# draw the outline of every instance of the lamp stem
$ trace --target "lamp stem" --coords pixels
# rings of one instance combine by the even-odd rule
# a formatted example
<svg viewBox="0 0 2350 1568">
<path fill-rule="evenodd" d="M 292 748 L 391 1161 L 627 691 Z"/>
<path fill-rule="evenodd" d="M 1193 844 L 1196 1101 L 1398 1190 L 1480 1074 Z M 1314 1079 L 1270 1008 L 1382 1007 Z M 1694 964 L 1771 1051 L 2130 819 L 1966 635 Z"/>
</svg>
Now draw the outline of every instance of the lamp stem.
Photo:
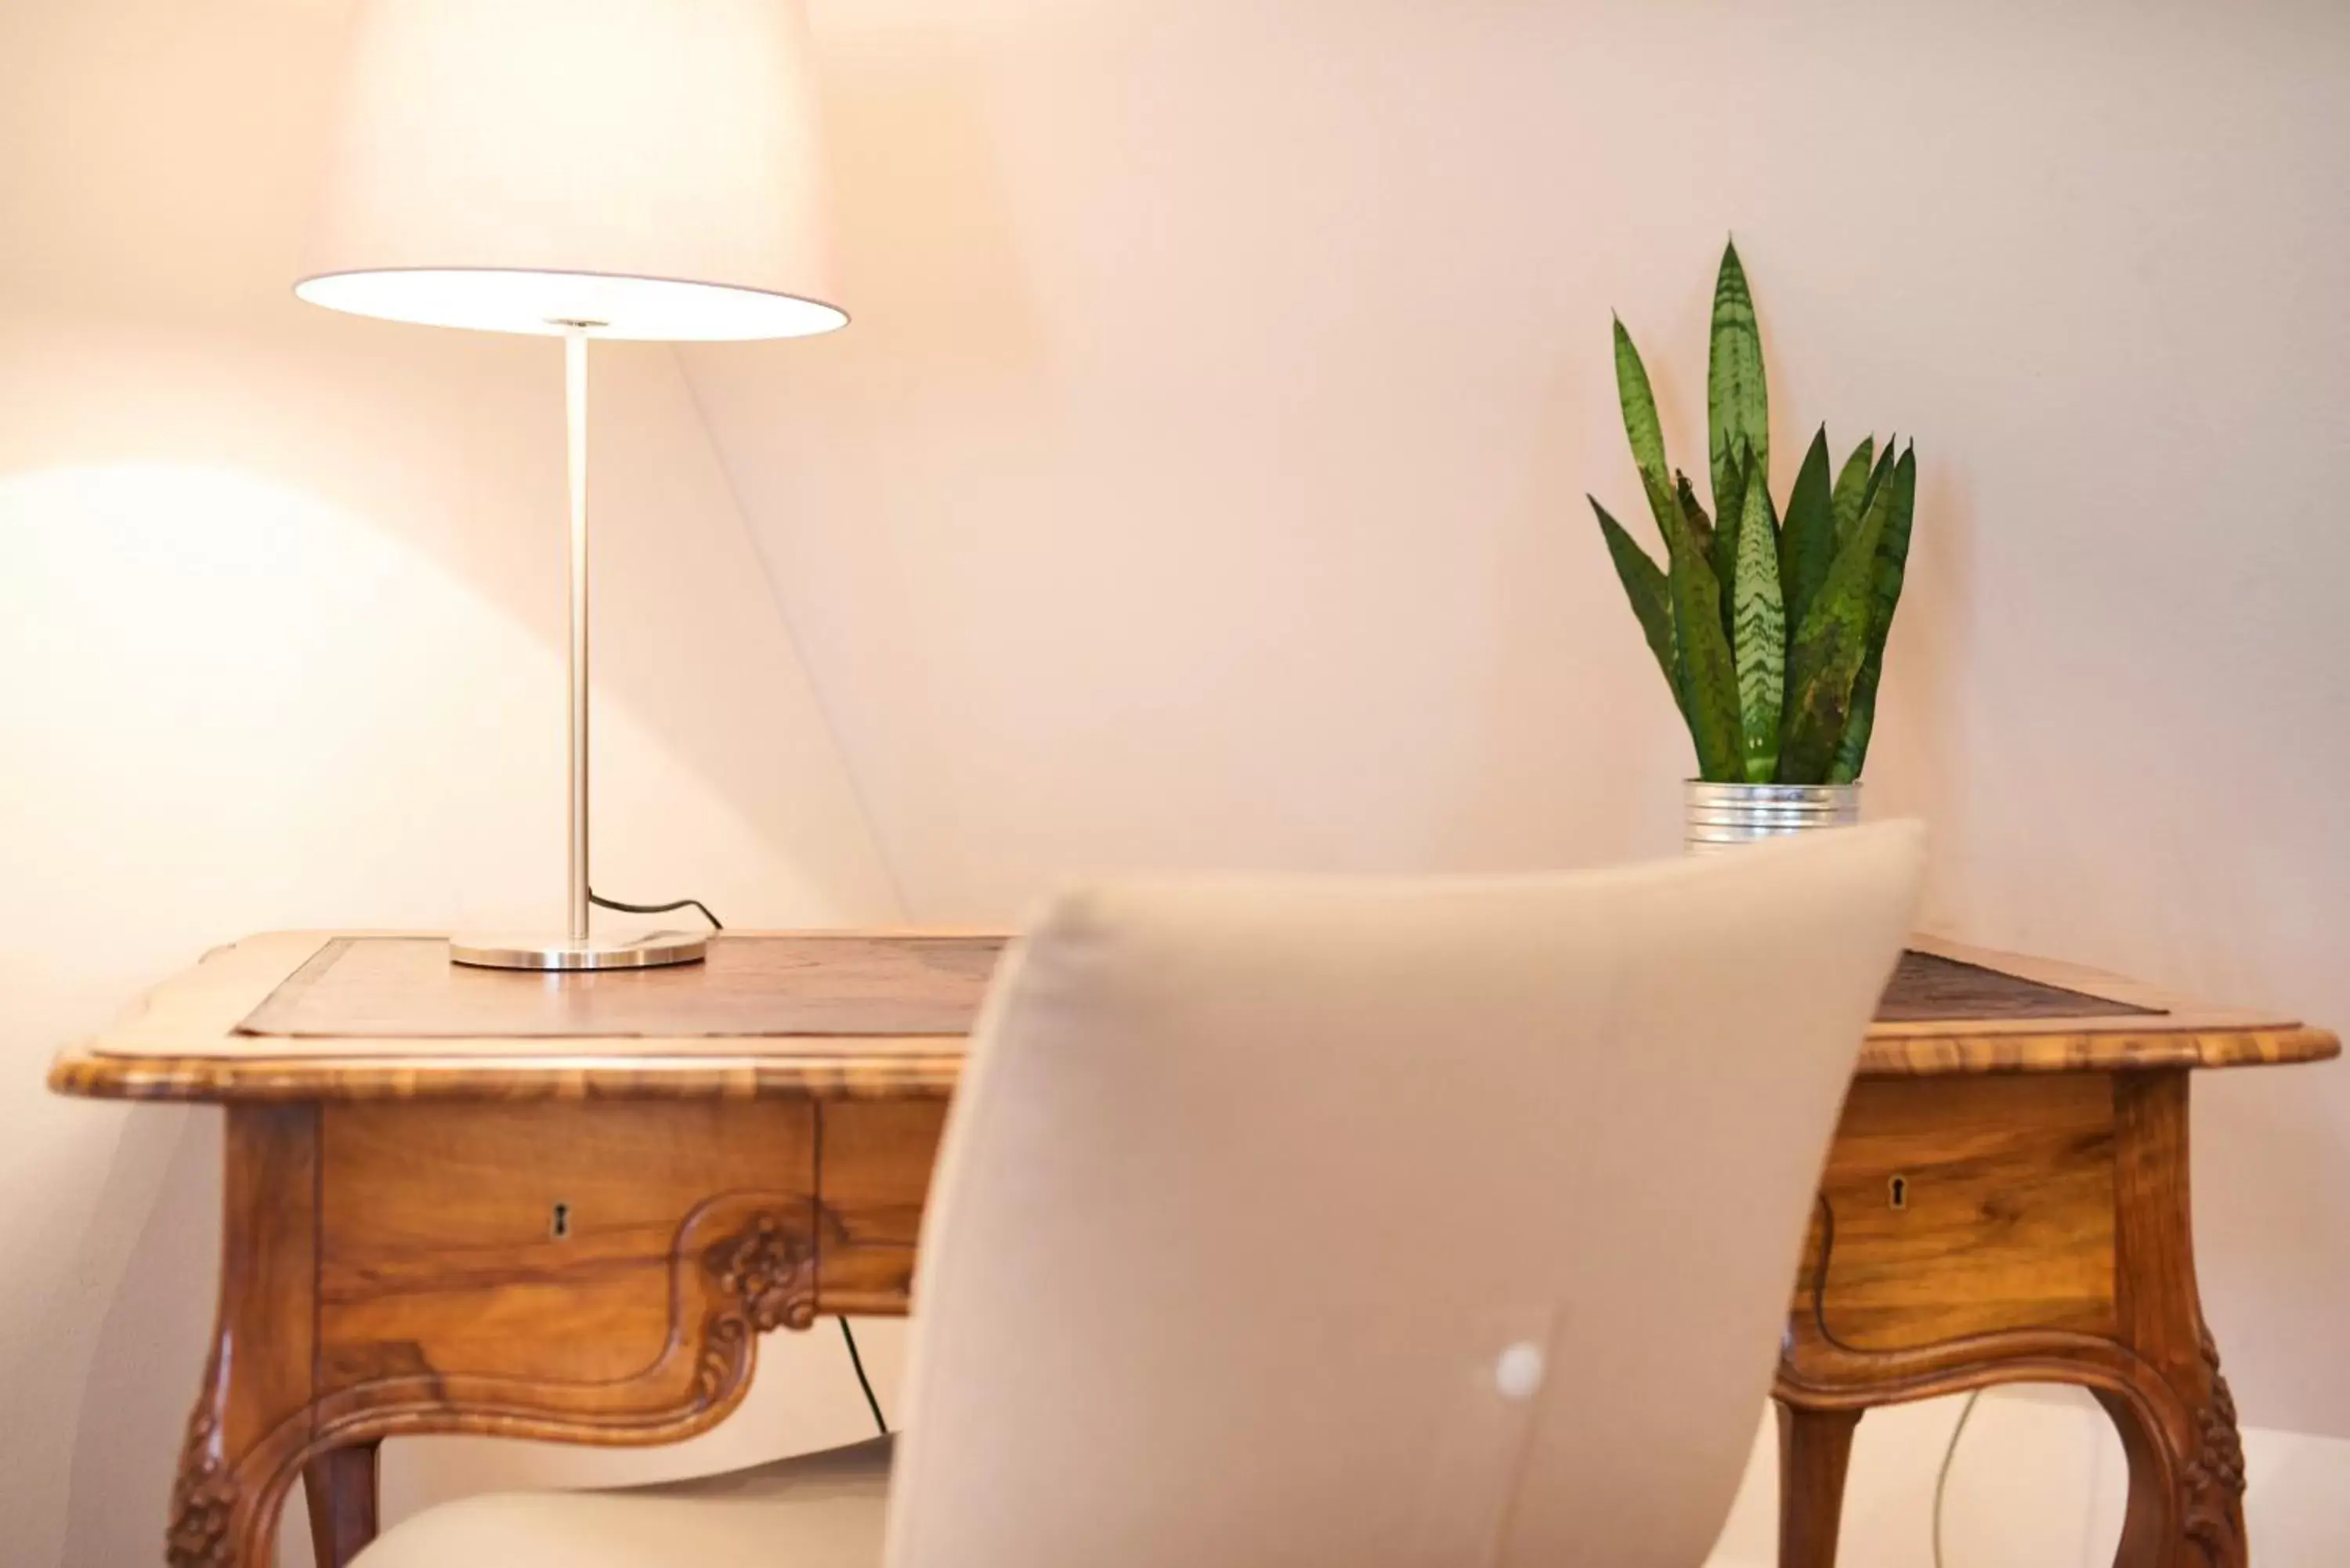
<svg viewBox="0 0 2350 1568">
<path fill-rule="evenodd" d="M 589 580 L 588 487 L 588 349 L 589 335 L 606 323 L 591 320 L 550 319 L 565 330 L 567 441 L 570 566 L 568 606 L 568 919 L 566 937 L 559 940 L 539 934 L 514 937 L 452 937 L 449 954 L 455 963 L 492 969 L 560 971 L 639 969 L 700 961 L 707 953 L 705 938 L 671 930 L 596 939 L 590 933 L 589 830 Z"/>
<path fill-rule="evenodd" d="M 570 325 L 565 332 L 570 566 L 568 677 L 568 936 L 574 943 L 584 943 L 589 936 L 589 807 L 588 444 L 588 337 L 584 326 Z"/>
</svg>

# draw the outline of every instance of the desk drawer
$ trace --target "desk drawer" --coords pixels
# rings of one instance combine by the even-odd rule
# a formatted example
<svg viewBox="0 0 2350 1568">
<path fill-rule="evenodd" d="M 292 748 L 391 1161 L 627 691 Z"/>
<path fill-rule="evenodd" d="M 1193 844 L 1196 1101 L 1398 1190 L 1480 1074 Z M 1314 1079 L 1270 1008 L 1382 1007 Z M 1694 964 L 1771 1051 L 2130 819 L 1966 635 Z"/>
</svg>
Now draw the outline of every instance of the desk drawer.
<svg viewBox="0 0 2350 1568">
<path fill-rule="evenodd" d="M 915 1101 L 831 1101 L 821 1106 L 817 1303 L 825 1313 L 902 1314 L 908 1311 L 917 1241 L 949 1103 L 943 1099 Z"/>
<path fill-rule="evenodd" d="M 544 1386 L 607 1384 L 641 1375 L 701 1325 L 678 1323 L 681 1272 L 699 1262 L 701 1246 L 688 1221 L 725 1207 L 724 1224 L 742 1224 L 734 1210 L 771 1216 L 804 1252 L 814 1241 L 814 1109 L 806 1101 L 528 1104 L 362 1103 L 327 1106 L 321 1124 L 319 1341 L 325 1387 L 415 1374 L 493 1376 Z"/>
<path fill-rule="evenodd" d="M 1852 1088 L 1821 1189 L 1833 1223 L 1815 1219 L 1794 1305 L 1798 1337 L 1821 1334 L 1854 1350 L 1896 1350 L 2002 1330 L 2047 1327 L 2109 1334 L 2115 1326 L 2114 1085 L 2107 1075 L 2080 1074 L 1970 1078 L 1858 1080 Z"/>
</svg>

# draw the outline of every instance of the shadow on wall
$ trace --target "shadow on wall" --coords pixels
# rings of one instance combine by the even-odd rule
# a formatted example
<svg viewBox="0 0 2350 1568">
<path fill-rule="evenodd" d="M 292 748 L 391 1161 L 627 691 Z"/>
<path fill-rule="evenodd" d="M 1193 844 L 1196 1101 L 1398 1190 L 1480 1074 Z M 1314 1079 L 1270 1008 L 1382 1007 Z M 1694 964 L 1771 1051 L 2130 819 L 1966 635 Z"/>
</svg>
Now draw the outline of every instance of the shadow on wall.
<svg viewBox="0 0 2350 1568">
<path fill-rule="evenodd" d="M 561 669 L 551 651 L 446 572 L 372 525 L 294 490 L 222 466 L 122 461 L 0 477 L 0 664 L 40 676 L 0 685 L 0 732 L 23 740 L 0 774 L 11 887 L 46 890 L 0 910 L 15 970 L 0 1059 L 0 1126 L 7 1128 L 11 1289 L 0 1293 L 0 1377 L 17 1423 L 0 1477 L 0 1508 L 32 1561 L 103 1563 L 151 1560 L 213 1311 L 217 1247 L 217 1115 L 59 1100 L 41 1085 L 49 1054 L 214 943 L 259 929 L 364 924 L 428 929 L 535 924 L 560 889 Z M 776 808 L 748 817 L 722 794 L 754 802 L 786 778 L 705 778 L 620 707 L 600 731 L 608 859 L 659 866 L 743 921 L 888 918 L 879 875 L 822 880 L 823 861 L 852 864 L 863 828 L 851 806 L 806 826 L 816 871 L 776 851 L 802 828 Z M 0 361 L 0 385 L 45 368 L 23 358 Z M 78 410 L 91 426 L 136 416 L 87 403 Z M 748 702 L 774 692 L 763 671 L 743 670 Z M 822 729 L 805 721 L 783 741 L 820 748 Z"/>
<path fill-rule="evenodd" d="M 117 1281 L 97 1330 L 79 1403 L 67 1506 L 68 1563 L 140 1563 L 156 1560 L 168 1519 L 168 1480 L 179 1458 L 179 1429 L 157 1419 L 157 1402 L 193 1405 L 210 1337 L 220 1231 L 221 1116 L 173 1107 L 142 1107 L 121 1115 L 118 1151 L 96 1205 L 109 1219 L 144 1214 L 123 1258 L 89 1258 L 114 1226 L 91 1229 L 77 1272 Z M 72 1342 L 79 1325 L 53 1321 L 37 1333 L 36 1344 L 54 1347 Z"/>
<path fill-rule="evenodd" d="M 1063 499 L 1084 482 L 1069 466 L 1065 384 L 998 164 L 1000 128 L 977 99 L 965 56 L 984 47 L 986 33 L 927 23 L 922 28 L 823 29 L 823 102 L 843 297 L 853 320 L 844 331 L 804 341 L 682 346 L 678 353 L 736 493 L 769 501 L 758 543 L 795 636 L 805 649 L 855 649 L 824 670 L 826 710 L 858 766 L 858 791 L 895 864 L 934 876 L 955 860 L 957 845 L 1003 827 L 939 742 L 964 713 L 1006 714 L 1029 700 L 1019 690 L 986 684 L 1008 652 L 1028 649 L 1058 663 L 1057 679 L 1083 686 L 1092 670 L 1068 657 L 1066 626 L 1027 614 L 1025 595 L 1041 592 L 1074 614 L 1100 602 L 1098 531 L 1045 538 L 1074 509 Z M 949 451 L 913 459 L 878 433 L 911 426 L 944 432 Z M 984 635 L 958 649 L 935 640 L 968 616 L 984 624 Z M 1033 737 L 1040 754 L 1057 754 L 1068 737 Z M 1023 571 L 1017 587 L 1003 579 L 1008 562 Z M 1093 522 L 1116 511 L 1107 496 Z"/>
<path fill-rule="evenodd" d="M 304 514 L 333 526 L 354 525 L 429 560 L 529 639 L 546 722 L 560 726 L 566 589 L 560 358 L 546 342 L 338 317 L 287 298 L 256 314 L 242 331 L 141 330 L 112 318 L 0 320 L 0 383 L 40 384 L 0 438 L 0 474 L 57 496 L 84 476 L 97 504 L 179 519 L 191 569 L 207 571 L 212 545 L 238 559 L 243 520 Z M 884 907 L 894 901 L 862 823 L 852 790 L 674 357 L 664 345 L 599 345 L 592 369 L 600 436 L 594 461 L 595 691 L 599 719 L 649 733 L 774 855 L 806 871 L 805 882 Z M 388 602 L 354 607 L 348 636 L 424 644 L 447 637 L 447 627 Z M 474 680 L 443 687 L 444 742 L 457 754 Z M 598 744 L 598 770 L 628 767 L 628 752 Z M 483 665 L 476 681 L 496 691 L 512 671 Z M 297 573 L 281 572 L 280 590 L 290 601 L 306 591 Z M 663 873 L 622 863 L 609 867 L 633 880 Z M 617 807 L 629 781 L 605 771 Z"/>
<path fill-rule="evenodd" d="M 1609 570 L 1586 496 L 1623 487 L 1630 459 L 1606 472 L 1581 448 L 1573 432 L 1604 417 L 1587 405 L 1614 394 L 1594 361 L 1581 357 L 1563 362 L 1545 385 L 1527 452 L 1523 502 L 1500 514 L 1502 540 L 1489 582 L 1497 619 L 1485 673 L 1478 766 L 1447 822 L 1439 863 L 1496 867 L 1563 866 L 1671 853 L 1679 843 L 1679 798 L 1657 782 L 1691 771 L 1690 749 L 1669 693 Z M 1548 791 L 1559 804 L 1555 815 L 1528 823 L 1523 803 Z"/>
<path fill-rule="evenodd" d="M 1930 435 L 1919 442 L 1921 478 L 1910 560 L 1887 654 L 1876 729 L 1865 774 L 1864 814 L 1872 818 L 1916 816 L 1931 824 L 1937 843 L 1955 847 L 1970 842 L 1968 794 L 1963 786 L 1975 761 L 1962 679 L 1972 659 L 1974 544 L 1979 525 L 1962 463 L 1950 456 L 1937 462 Z M 1949 924 L 1945 900 L 1937 895 L 1944 879 L 1931 864 L 1919 923 L 1929 929 Z"/>
<path fill-rule="evenodd" d="M 841 333 L 803 341 L 764 343 L 745 350 L 785 368 L 795 360 L 826 364 L 825 387 L 870 393 L 877 414 L 940 395 L 981 390 L 992 400 L 1043 403 L 1053 387 L 1048 342 L 994 146 L 997 132 L 961 58 L 978 45 L 949 27 L 926 27 L 920 31 L 828 32 L 823 36 L 822 112 L 830 162 L 839 269 L 853 323 Z M 848 380 L 859 368 L 888 371 L 887 379 L 860 387 Z M 733 358 L 731 348 L 694 347 L 691 354 L 720 360 Z"/>
<path fill-rule="evenodd" d="M 0 145 L 28 151 L 0 171 L 0 665 L 36 676 L 0 684 L 8 885 L 39 891 L 0 909 L 12 1007 L 0 1026 L 0 1221 L 12 1267 L 0 1298 L 0 1375 L 14 1429 L 0 1435 L 0 1557 L 34 1564 L 151 1563 L 214 1302 L 218 1116 L 56 1100 L 40 1085 L 50 1053 L 218 940 L 285 925 L 542 925 L 560 904 L 564 558 L 560 359 L 546 344 L 338 318 L 290 297 L 351 0 L 226 0 L 198 14 L 158 0 L 46 0 L 0 8 Z M 620 897 L 694 893 L 740 924 L 886 920 L 898 903 L 671 355 L 636 345 L 597 357 L 598 880 Z"/>
<path fill-rule="evenodd" d="M 296 492 L 428 556 L 552 653 L 563 648 L 564 522 L 561 354 L 551 343 L 340 317 L 293 299 L 356 0 L 225 0 L 198 16 L 159 0 L 39 0 L 0 9 L 0 144 L 27 151 L 1 174 L 0 390 L 24 385 L 0 433 L 0 472 L 170 462 L 250 476 Z M 892 902 L 857 812 L 714 457 L 670 352 L 662 346 L 606 345 L 596 354 L 598 701 L 620 706 L 818 885 Z M 560 670 L 544 701 L 560 715 Z M 438 628 L 414 622 L 400 630 L 421 641 Z M 661 869 L 614 865 L 633 880 Z"/>
</svg>

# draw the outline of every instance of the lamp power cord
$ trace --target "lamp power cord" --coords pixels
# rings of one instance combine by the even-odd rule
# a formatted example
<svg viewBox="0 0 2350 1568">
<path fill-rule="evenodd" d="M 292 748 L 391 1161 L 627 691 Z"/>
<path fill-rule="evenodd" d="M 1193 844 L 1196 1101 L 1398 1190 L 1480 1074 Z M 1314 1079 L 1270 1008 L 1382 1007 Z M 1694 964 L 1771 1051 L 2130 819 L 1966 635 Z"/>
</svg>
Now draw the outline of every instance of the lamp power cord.
<svg viewBox="0 0 2350 1568">
<path fill-rule="evenodd" d="M 1948 1484 L 1960 1441 L 1983 1392 L 1978 1388 L 1968 1395 L 1949 1438 L 1938 1471 L 1931 1509 L 1931 1548 L 1934 1568 L 1945 1568 L 1943 1530 L 1945 1504 Z"/>
<path fill-rule="evenodd" d="M 691 897 L 658 904 L 638 904 L 605 898 L 589 888 L 588 898 L 594 906 L 619 912 L 646 915 L 669 913 L 690 908 L 697 911 L 714 931 L 724 931 L 724 926 L 704 902 Z M 879 1434 L 887 1437 L 890 1430 L 865 1366 L 849 1321 L 842 1316 L 837 1321 L 854 1373 Z"/>
<path fill-rule="evenodd" d="M 852 1328 L 846 1316 L 837 1319 L 853 1370 L 879 1434 L 887 1437 L 890 1430 L 863 1363 Z"/>
<path fill-rule="evenodd" d="M 636 904 L 604 898 L 590 888 L 588 894 L 589 902 L 598 907 L 619 912 L 637 914 L 660 914 L 672 912 L 688 908 L 696 909 L 714 930 L 724 930 L 723 923 L 699 899 L 689 898 L 660 904 Z"/>
</svg>

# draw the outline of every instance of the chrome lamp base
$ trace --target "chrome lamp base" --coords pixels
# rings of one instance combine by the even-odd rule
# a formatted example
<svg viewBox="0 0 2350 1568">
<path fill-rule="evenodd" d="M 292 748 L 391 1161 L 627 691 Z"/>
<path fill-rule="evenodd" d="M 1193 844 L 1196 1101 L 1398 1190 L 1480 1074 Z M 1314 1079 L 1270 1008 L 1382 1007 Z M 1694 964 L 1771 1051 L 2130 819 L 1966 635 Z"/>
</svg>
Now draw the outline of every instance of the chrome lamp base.
<svg viewBox="0 0 2350 1568">
<path fill-rule="evenodd" d="M 629 935 L 564 939 L 532 936 L 451 939 L 451 960 L 459 964 L 494 969 L 555 971 L 578 971 L 651 968 L 699 961 L 706 957 L 707 939 L 703 934 L 664 930 Z"/>
</svg>

